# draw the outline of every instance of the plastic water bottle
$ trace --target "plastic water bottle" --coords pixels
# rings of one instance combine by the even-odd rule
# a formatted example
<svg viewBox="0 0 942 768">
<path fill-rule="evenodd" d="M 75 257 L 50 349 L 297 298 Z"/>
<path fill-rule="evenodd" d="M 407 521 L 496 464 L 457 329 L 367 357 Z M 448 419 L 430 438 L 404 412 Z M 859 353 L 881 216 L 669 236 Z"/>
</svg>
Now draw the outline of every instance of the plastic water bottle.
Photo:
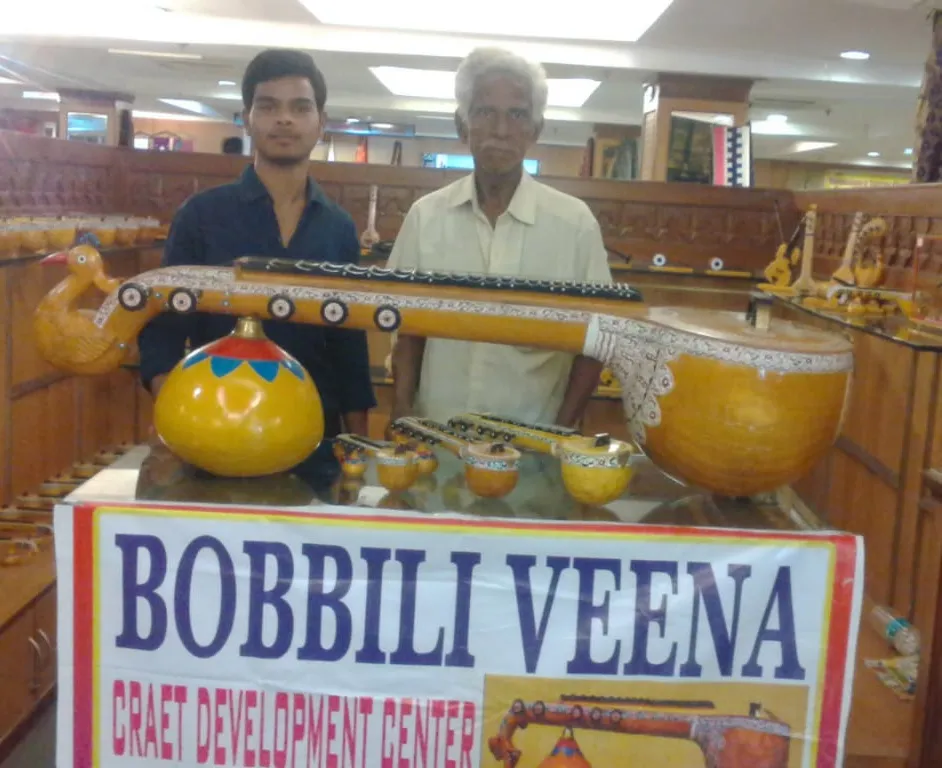
<svg viewBox="0 0 942 768">
<path fill-rule="evenodd" d="M 891 609 L 883 606 L 876 606 L 871 612 L 871 622 L 877 632 L 887 640 L 895 649 L 899 653 L 904 656 L 918 654 L 920 649 L 920 636 L 918 630 L 905 619 L 896 615 Z"/>
</svg>

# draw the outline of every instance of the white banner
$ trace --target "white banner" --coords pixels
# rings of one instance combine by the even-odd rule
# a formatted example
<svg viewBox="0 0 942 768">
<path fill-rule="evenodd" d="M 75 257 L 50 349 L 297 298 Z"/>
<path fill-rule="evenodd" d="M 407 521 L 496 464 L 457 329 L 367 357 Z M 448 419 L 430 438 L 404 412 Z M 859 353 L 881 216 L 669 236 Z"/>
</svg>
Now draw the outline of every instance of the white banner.
<svg viewBox="0 0 942 768">
<path fill-rule="evenodd" d="M 56 511 L 60 651 L 59 768 L 185 765 L 290 768 L 449 768 L 621 765 L 628 754 L 637 765 L 773 768 L 840 765 L 850 697 L 862 582 L 862 542 L 853 536 L 489 520 L 433 519 L 417 515 L 354 515 L 338 508 L 304 516 L 278 510 L 62 507 Z"/>
</svg>

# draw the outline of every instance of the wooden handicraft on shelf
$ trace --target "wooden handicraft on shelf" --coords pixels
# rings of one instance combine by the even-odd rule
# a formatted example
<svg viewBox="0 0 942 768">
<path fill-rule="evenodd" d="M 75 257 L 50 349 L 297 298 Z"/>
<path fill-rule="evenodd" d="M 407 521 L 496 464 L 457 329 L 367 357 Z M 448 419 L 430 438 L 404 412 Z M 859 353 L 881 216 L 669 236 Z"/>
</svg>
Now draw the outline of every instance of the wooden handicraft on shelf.
<svg viewBox="0 0 942 768">
<path fill-rule="evenodd" d="M 766 267 L 762 273 L 767 283 L 760 283 L 758 287 L 773 292 L 787 293 L 790 289 L 792 278 L 792 268 L 800 263 L 802 251 L 798 246 L 804 227 L 806 217 L 802 217 L 795 229 L 794 233 L 788 242 L 784 242 L 784 233 L 782 237 L 783 242 L 779 246 L 773 259 Z"/>
<path fill-rule="evenodd" d="M 861 212 L 855 213 L 840 265 L 827 282 L 813 279 L 813 267 L 817 213 L 816 206 L 812 205 L 804 217 L 790 243 L 781 245 L 772 262 L 766 267 L 765 276 L 768 282 L 759 284 L 758 289 L 764 292 L 785 297 L 793 297 L 805 307 L 852 315 L 887 315 L 902 311 L 908 313 L 907 295 L 897 291 L 886 291 L 879 288 L 885 276 L 885 263 L 882 253 L 866 260 L 863 255 L 865 246 L 870 240 L 886 235 L 887 225 L 883 218 L 874 218 L 865 222 L 865 215 Z M 791 268 L 800 258 L 801 274 L 795 282 L 791 283 Z M 804 245 L 800 255 L 797 248 L 793 248 L 802 227 L 804 228 Z"/>
<path fill-rule="evenodd" d="M 116 285 L 105 276 L 100 254 L 85 245 L 68 252 L 69 275 L 42 300 L 35 313 L 34 326 L 40 352 L 60 369 L 81 374 L 108 373 L 121 365 L 142 328 L 160 312 L 203 312 L 472 341 L 519 345 L 585 355 L 610 368 L 620 383 L 626 418 L 635 442 L 668 474 L 721 495 L 744 496 L 769 491 L 800 478 L 826 453 L 838 435 L 853 366 L 852 344 L 844 336 L 770 317 L 767 309 L 749 313 L 647 306 L 638 292 L 626 285 L 563 283 L 504 277 L 425 273 L 253 257 L 239 258 L 232 267 L 170 267 L 149 271 Z M 109 293 L 93 318 L 81 313 L 75 305 L 94 285 Z"/>
<path fill-rule="evenodd" d="M 863 255 L 865 246 L 870 240 L 886 235 L 887 223 L 883 218 L 874 218 L 864 223 L 864 213 L 858 212 L 853 221 L 840 266 L 833 273 L 829 282 L 819 283 L 814 295 L 802 297 L 802 303 L 810 308 L 819 309 L 851 315 L 880 315 L 893 314 L 900 311 L 899 293 L 879 290 L 885 276 L 885 263 L 881 252 L 866 261 Z"/>
</svg>

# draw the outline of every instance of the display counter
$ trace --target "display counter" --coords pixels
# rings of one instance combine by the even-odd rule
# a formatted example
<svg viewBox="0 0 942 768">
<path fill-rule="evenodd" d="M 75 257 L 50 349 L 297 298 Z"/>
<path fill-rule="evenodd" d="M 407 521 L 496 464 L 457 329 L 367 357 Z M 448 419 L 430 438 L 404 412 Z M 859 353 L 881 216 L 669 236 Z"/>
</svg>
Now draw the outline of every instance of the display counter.
<svg viewBox="0 0 942 768">
<path fill-rule="evenodd" d="M 279 514 L 317 517 L 302 541 L 330 540 L 333 531 L 367 514 L 375 526 L 406 524 L 397 516 L 419 512 L 425 522 L 408 541 L 423 549 L 422 532 L 468 520 L 451 546 L 471 549 L 477 519 L 483 531 L 493 526 L 541 526 L 530 531 L 546 552 L 578 558 L 581 540 L 601 530 L 627 531 L 651 538 L 650 557 L 656 557 L 658 543 L 697 530 L 735 529 L 734 535 L 800 535 L 813 531 L 814 520 L 779 505 L 773 497 L 739 500 L 715 498 L 668 478 L 641 455 L 632 460 L 635 474 L 625 496 L 601 508 L 589 508 L 574 502 L 564 493 L 557 462 L 547 457 L 524 454 L 518 486 L 503 500 L 476 499 L 465 486 L 461 464 L 449 453 L 438 450 L 439 468 L 433 476 L 423 478 L 406 493 L 389 493 L 378 484 L 371 468 L 361 482 L 339 478 L 331 487 L 315 489 L 292 477 L 245 480 L 213 478 L 172 461 L 162 452 L 140 446 L 131 450 L 67 497 L 69 519 L 76 525 L 95 508 L 121 509 L 140 506 L 144 511 L 122 535 L 164 537 L 155 523 L 161 513 L 174 509 L 185 516 L 192 514 L 199 530 L 224 540 L 225 517 L 207 521 L 208 510 L 231 511 L 233 523 L 249 509 L 269 521 L 259 529 L 287 542 L 282 531 L 273 529 Z M 853 768 L 905 766 L 913 704 L 898 700 L 863 664 L 864 659 L 889 656 L 886 645 L 864 624 L 852 666 L 856 676 L 843 765 Z M 474 731 L 480 742 L 481 760 L 467 765 L 503 766 L 486 751 L 495 727 L 493 706 L 485 701 L 484 726 Z M 749 765 L 832 765 L 825 754 L 809 763 L 798 734 L 811 731 L 793 726 L 792 757 L 783 762 L 756 762 Z M 679 685 L 677 680 L 663 690 L 716 699 L 710 706 L 728 706 L 721 686 Z M 567 691 L 580 694 L 603 693 L 612 701 L 611 688 L 590 680 L 567 680 Z M 544 755 L 559 734 L 556 727 L 538 741 L 519 735 L 515 738 Z M 552 623 L 544 643 L 548 653 L 555 641 L 571 651 L 571 638 Z M 574 731 L 587 757 L 601 749 L 585 730 Z M 740 763 L 706 762 L 682 750 L 675 754 L 688 756 L 676 765 L 736 765 Z M 765 705 L 775 713 L 775 693 L 764 688 Z M 740 557 L 756 558 L 756 552 L 744 541 L 739 550 Z M 109 601 L 120 602 L 116 584 L 111 584 Z M 647 691 L 650 686 L 638 683 L 620 690 Z M 73 533 L 61 534 L 65 546 L 74 547 Z M 367 547 L 369 535 L 364 529 L 355 540 Z M 540 762 L 531 755 L 518 765 L 535 766 Z M 62 688 L 68 697 L 75 690 L 68 681 Z M 759 615 L 742 619 L 753 628 Z M 593 655 L 600 659 L 607 645 L 603 643 Z M 732 595 L 721 597 L 729 611 Z M 110 527 L 102 545 L 112 542 Z M 557 528 L 558 524 L 575 524 L 576 528 Z M 468 697 L 466 686 L 455 697 Z M 626 540 L 626 558 L 633 544 Z M 737 562 L 735 551 L 726 562 Z M 63 653 L 73 654 L 71 643 Z M 652 738 L 650 744 L 668 744 Z M 799 600 L 806 611 L 808 599 Z M 107 525 L 104 516 L 96 526 Z M 538 607 L 544 598 L 534 597 Z M 200 677 L 212 677 L 208 669 Z M 515 646 L 512 635 L 505 640 Z"/>
<path fill-rule="evenodd" d="M 918 352 L 942 352 L 942 333 L 935 333 L 923 330 L 913 324 L 903 314 L 861 316 L 835 311 L 808 307 L 803 304 L 801 299 L 796 297 L 774 296 L 775 300 L 781 304 L 783 314 L 798 313 L 793 315 L 796 319 L 800 318 L 812 323 L 824 321 L 832 326 L 842 327 L 850 331 L 859 331 L 885 341 L 901 344 Z"/>
<path fill-rule="evenodd" d="M 772 498 L 747 501 L 715 498 L 670 479 L 641 455 L 631 458 L 635 471 L 628 491 L 619 499 L 603 507 L 587 508 L 568 497 L 559 475 L 559 462 L 551 457 L 525 453 L 521 461 L 520 479 L 515 489 L 503 499 L 476 498 L 465 486 L 462 462 L 449 452 L 437 451 L 439 467 L 434 475 L 421 477 L 411 489 L 400 493 L 388 492 L 377 482 L 373 465 L 362 480 L 339 478 L 330 488 L 316 489 L 296 478 L 283 476 L 249 479 L 215 478 L 166 458 L 163 453 L 153 454 L 145 445 L 134 448 L 67 498 L 71 504 L 147 502 L 157 503 L 250 505 L 314 509 L 323 504 L 351 507 L 415 511 L 430 514 L 455 512 L 477 516 L 541 520 L 574 520 L 775 530 L 802 530 L 808 523 L 783 511 Z"/>
</svg>

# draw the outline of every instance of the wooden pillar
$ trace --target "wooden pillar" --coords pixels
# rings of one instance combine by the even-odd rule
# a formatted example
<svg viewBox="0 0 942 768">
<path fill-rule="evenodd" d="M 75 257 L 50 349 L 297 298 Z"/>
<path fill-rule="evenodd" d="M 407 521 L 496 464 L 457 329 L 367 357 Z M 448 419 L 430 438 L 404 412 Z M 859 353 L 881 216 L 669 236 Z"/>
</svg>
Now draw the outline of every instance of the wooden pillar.
<svg viewBox="0 0 942 768">
<path fill-rule="evenodd" d="M 660 73 L 644 85 L 640 179 L 647 181 L 666 181 L 673 116 L 678 113 L 694 113 L 703 115 L 706 120 L 711 116 L 728 116 L 734 126 L 744 125 L 748 121 L 749 97 L 754 81 L 750 79 Z"/>
<path fill-rule="evenodd" d="M 69 115 L 86 115 L 91 117 L 104 117 L 104 134 L 101 141 L 92 142 L 117 147 L 120 129 L 120 114 L 123 109 L 129 109 L 135 98 L 128 94 L 112 92 L 72 89 L 60 89 L 58 137 L 65 139 L 80 139 L 82 134 L 69 135 Z"/>
</svg>

